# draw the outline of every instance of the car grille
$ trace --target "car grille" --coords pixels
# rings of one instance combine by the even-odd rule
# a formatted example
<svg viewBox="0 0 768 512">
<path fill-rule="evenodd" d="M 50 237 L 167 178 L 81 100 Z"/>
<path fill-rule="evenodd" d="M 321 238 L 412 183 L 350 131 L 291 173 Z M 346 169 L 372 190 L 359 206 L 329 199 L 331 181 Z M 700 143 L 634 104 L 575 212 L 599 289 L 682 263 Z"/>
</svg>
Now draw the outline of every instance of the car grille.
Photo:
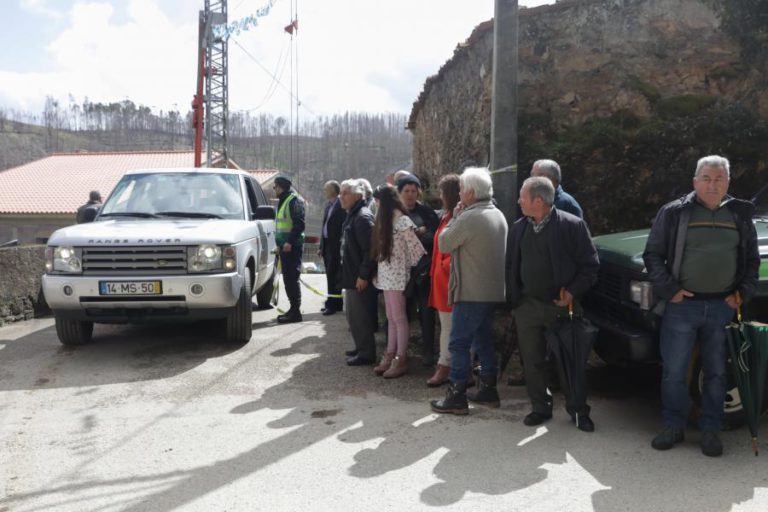
<svg viewBox="0 0 768 512">
<path fill-rule="evenodd" d="M 621 274 L 611 272 L 611 269 L 601 268 L 598 278 L 598 282 L 596 286 L 597 290 L 607 297 L 614 300 L 618 301 L 622 300 L 623 279 Z"/>
<path fill-rule="evenodd" d="M 186 247 L 170 247 L 161 246 L 157 247 L 84 247 L 82 255 L 83 275 L 130 275 L 134 274 L 151 275 L 170 275 L 187 274 L 187 252 Z"/>
</svg>

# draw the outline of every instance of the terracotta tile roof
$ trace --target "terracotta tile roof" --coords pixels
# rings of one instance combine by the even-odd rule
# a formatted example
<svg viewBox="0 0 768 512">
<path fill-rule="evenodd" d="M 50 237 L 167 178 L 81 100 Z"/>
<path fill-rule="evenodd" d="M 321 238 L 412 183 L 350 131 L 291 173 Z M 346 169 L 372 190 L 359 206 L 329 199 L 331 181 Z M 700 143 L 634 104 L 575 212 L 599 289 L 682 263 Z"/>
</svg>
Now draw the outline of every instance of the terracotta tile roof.
<svg viewBox="0 0 768 512">
<path fill-rule="evenodd" d="M 279 172 L 278 170 L 270 169 L 258 169 L 254 170 L 244 170 L 255 178 L 262 185 L 277 175 Z"/>
<path fill-rule="evenodd" d="M 155 151 L 148 152 L 69 153 L 57 154 L 0 172 L 0 214 L 72 214 L 87 200 L 89 191 L 98 189 L 105 198 L 126 171 L 147 168 L 165 168 L 194 167 L 194 151 Z M 249 172 L 261 183 L 278 174 L 276 170 L 258 169 Z"/>
</svg>

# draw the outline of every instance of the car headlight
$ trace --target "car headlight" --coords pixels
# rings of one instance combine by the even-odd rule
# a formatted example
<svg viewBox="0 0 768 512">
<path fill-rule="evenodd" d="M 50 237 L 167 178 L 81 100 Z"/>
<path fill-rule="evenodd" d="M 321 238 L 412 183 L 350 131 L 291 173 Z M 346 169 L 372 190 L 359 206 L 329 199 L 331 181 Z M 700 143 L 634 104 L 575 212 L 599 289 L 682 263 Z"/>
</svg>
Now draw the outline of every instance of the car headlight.
<svg viewBox="0 0 768 512">
<path fill-rule="evenodd" d="M 230 246 L 225 246 L 221 247 L 213 244 L 203 244 L 196 247 L 192 247 L 188 248 L 188 272 L 208 272 L 220 270 L 231 271 L 236 269 L 235 252 L 234 248 Z"/>
<path fill-rule="evenodd" d="M 638 304 L 641 309 L 645 310 L 649 310 L 651 307 L 653 299 L 652 286 L 650 282 L 646 281 L 633 281 L 635 280 L 629 282 L 630 288 L 630 300 Z"/>
<path fill-rule="evenodd" d="M 82 273 L 81 249 L 76 248 L 69 246 L 46 247 L 46 271 L 51 272 L 78 273 Z"/>
</svg>

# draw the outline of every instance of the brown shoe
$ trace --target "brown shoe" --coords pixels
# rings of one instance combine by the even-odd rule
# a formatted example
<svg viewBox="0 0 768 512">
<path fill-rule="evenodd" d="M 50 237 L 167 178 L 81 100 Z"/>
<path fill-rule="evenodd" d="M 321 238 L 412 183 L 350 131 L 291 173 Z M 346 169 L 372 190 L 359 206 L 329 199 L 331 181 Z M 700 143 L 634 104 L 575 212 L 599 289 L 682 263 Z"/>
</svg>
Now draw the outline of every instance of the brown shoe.
<svg viewBox="0 0 768 512">
<path fill-rule="evenodd" d="M 450 371 L 450 367 L 448 366 L 438 364 L 436 368 L 435 373 L 426 381 L 427 387 L 438 387 L 449 381 L 448 380 Z"/>
<path fill-rule="evenodd" d="M 406 355 L 397 355 L 392 361 L 390 368 L 384 372 L 383 377 L 388 379 L 400 377 L 406 373 L 407 369 L 407 359 Z"/>
<path fill-rule="evenodd" d="M 391 366 L 392 361 L 396 354 L 388 352 L 384 354 L 379 365 L 375 367 L 373 371 L 377 375 L 382 376 Z"/>
</svg>

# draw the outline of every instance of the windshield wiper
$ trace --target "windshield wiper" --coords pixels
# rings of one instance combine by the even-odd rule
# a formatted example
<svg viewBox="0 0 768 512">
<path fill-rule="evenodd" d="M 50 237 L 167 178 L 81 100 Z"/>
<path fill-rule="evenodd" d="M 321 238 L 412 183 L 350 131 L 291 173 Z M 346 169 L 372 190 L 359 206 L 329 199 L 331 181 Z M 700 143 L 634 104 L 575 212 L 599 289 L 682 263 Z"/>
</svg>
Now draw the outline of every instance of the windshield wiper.
<svg viewBox="0 0 768 512">
<path fill-rule="evenodd" d="M 223 218 L 219 215 L 210 213 L 196 212 L 169 211 L 168 211 L 158 212 L 155 214 L 158 216 L 190 218 L 200 218 L 219 219 Z"/>
<path fill-rule="evenodd" d="M 110 216 L 119 217 L 129 217 L 152 218 L 158 218 L 155 214 L 144 212 L 115 212 L 111 213 L 105 213 L 99 214 L 99 217 L 112 217 Z"/>
</svg>

